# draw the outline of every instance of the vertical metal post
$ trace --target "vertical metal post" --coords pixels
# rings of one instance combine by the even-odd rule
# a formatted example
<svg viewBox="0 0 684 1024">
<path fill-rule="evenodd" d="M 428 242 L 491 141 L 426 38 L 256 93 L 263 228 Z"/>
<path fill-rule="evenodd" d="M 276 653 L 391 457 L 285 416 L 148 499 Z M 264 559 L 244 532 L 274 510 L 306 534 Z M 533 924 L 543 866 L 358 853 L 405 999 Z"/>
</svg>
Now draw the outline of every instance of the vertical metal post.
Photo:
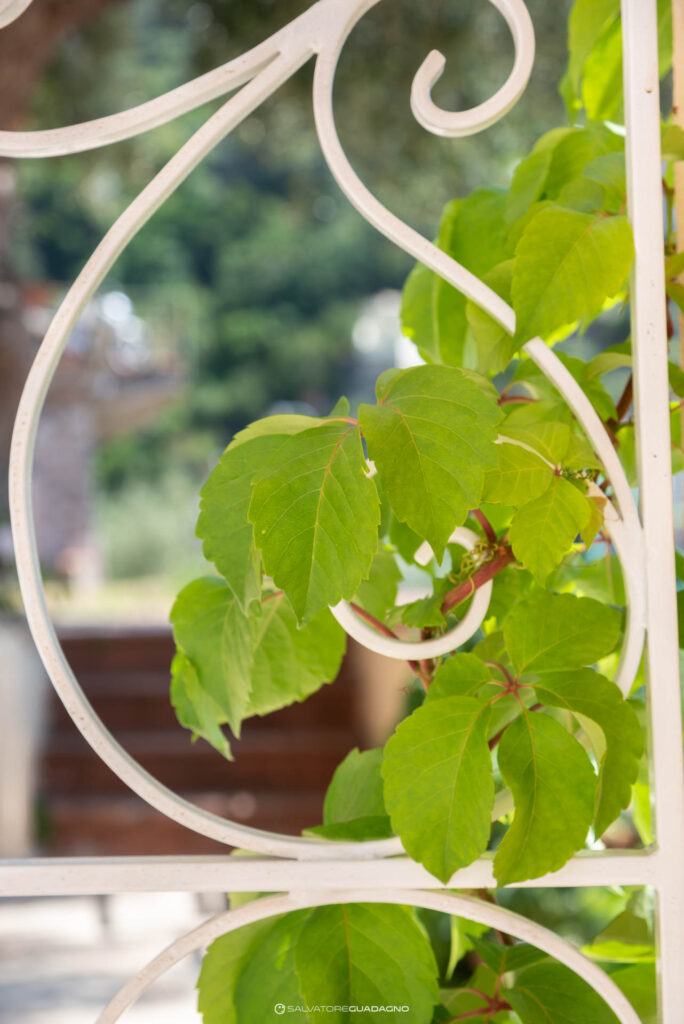
<svg viewBox="0 0 684 1024">
<path fill-rule="evenodd" d="M 656 841 L 659 861 L 657 915 L 660 1010 L 661 1024 L 680 1024 L 684 1003 L 684 777 L 675 588 L 666 314 L 663 281 L 663 219 L 656 0 L 622 0 L 628 201 L 635 242 L 636 258 L 632 281 L 632 335 L 634 362 L 635 410 L 641 510 L 645 535 L 647 603 L 647 647 Z"/>
</svg>

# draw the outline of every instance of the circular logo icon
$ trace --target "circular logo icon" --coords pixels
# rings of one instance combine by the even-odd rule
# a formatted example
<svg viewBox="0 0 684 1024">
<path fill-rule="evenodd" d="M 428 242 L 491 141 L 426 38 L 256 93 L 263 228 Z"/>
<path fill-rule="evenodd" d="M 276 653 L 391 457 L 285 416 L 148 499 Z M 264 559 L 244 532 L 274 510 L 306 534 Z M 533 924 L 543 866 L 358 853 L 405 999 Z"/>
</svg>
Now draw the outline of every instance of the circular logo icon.
<svg viewBox="0 0 684 1024">
<path fill-rule="evenodd" d="M 281 1003 L 276 1003 L 274 1009 L 276 1014 L 280 1015 L 284 1014 L 286 1009 L 285 1005 Z"/>
</svg>

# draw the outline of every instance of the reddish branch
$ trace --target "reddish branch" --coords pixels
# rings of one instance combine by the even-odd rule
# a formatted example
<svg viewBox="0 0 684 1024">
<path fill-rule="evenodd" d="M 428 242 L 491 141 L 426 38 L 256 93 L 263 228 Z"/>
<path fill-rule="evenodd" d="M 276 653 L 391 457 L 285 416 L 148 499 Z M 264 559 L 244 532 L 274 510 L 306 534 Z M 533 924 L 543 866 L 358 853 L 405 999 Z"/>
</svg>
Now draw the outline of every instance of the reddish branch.
<svg viewBox="0 0 684 1024">
<path fill-rule="evenodd" d="M 515 556 L 508 544 L 502 543 L 498 548 L 493 558 L 476 570 L 474 574 L 447 593 L 441 606 L 441 611 L 445 614 L 472 595 L 478 589 L 497 575 L 506 567 L 515 561 Z"/>
<path fill-rule="evenodd" d="M 358 616 L 375 628 L 378 632 L 387 637 L 395 639 L 400 639 L 394 631 L 360 606 L 351 602 L 350 607 Z M 420 677 L 425 689 L 428 689 L 423 680 L 420 666 L 417 661 L 409 661 L 408 663 L 413 672 Z"/>
<path fill-rule="evenodd" d="M 527 404 L 535 403 L 537 399 L 527 396 L 501 394 L 497 403 L 500 405 L 517 403 L 518 404 L 522 403 Z"/>
<path fill-rule="evenodd" d="M 481 510 L 477 509 L 472 511 L 471 513 L 480 525 L 491 544 L 499 543 L 495 530 L 487 518 Z"/>
<path fill-rule="evenodd" d="M 632 403 L 633 397 L 633 378 L 631 373 L 622 394 L 616 406 L 618 423 L 620 423 L 627 413 Z"/>
<path fill-rule="evenodd" d="M 495 1001 L 490 1001 L 480 1008 L 464 1012 L 449 1019 L 449 1024 L 456 1022 L 483 1016 L 484 1015 L 490 1016 L 504 1010 L 511 1010 L 512 1006 L 505 1000 L 499 1000 Z"/>
</svg>

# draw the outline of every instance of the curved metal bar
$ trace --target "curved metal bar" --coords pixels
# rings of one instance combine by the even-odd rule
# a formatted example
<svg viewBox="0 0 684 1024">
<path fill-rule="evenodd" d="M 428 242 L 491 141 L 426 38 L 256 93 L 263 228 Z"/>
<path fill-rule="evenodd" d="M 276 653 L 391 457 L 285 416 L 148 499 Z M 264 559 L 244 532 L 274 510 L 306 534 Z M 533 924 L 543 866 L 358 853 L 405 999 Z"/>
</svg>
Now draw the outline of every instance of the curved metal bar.
<svg viewBox="0 0 684 1024">
<path fill-rule="evenodd" d="M 383 656 L 398 660 L 403 660 L 435 658 L 448 653 L 465 643 L 477 630 L 485 618 L 491 597 L 493 583 L 489 581 L 474 593 L 471 605 L 463 619 L 447 633 L 433 639 L 414 642 L 384 636 L 360 619 L 345 600 L 330 609 L 335 618 L 350 636 L 367 648 Z M 454 529 L 448 542 L 460 545 L 471 552 L 480 539 L 477 534 L 464 526 Z M 425 543 L 426 555 L 425 564 L 432 558 L 432 549 Z"/>
<path fill-rule="evenodd" d="M 523 0 L 489 0 L 505 18 L 510 28 L 515 48 L 514 66 L 507 80 L 494 96 L 478 106 L 462 112 L 448 112 L 439 108 L 431 98 L 431 90 L 443 74 L 447 59 L 438 51 L 431 51 L 414 77 L 411 94 L 411 109 L 417 121 L 432 134 L 450 137 L 459 137 L 471 135 L 492 125 L 515 105 L 524 92 L 533 68 L 535 49 L 534 28 L 528 11 Z"/>
<path fill-rule="evenodd" d="M 45 397 L 70 333 L 85 305 L 130 239 L 212 148 L 314 53 L 319 53 L 314 80 L 314 112 L 322 149 L 338 182 L 359 211 L 384 234 L 467 295 L 512 332 L 516 323 L 512 309 L 482 282 L 385 209 L 361 183 L 349 164 L 336 135 L 332 105 L 332 86 L 339 52 L 356 22 L 380 0 L 360 0 L 350 8 L 347 0 L 321 0 L 265 45 L 219 71 L 235 84 L 241 76 L 252 76 L 248 84 L 207 121 L 126 210 L 104 238 L 66 296 L 42 344 L 28 378 L 18 412 L 12 446 L 10 480 L 11 510 L 18 570 L 29 625 L 48 672 L 71 717 L 99 755 L 131 789 L 173 820 L 219 841 L 268 854 L 308 859 L 387 857 L 403 851 L 398 839 L 353 843 L 303 839 L 264 832 L 224 820 L 183 800 L 148 774 L 116 743 L 83 694 L 62 652 L 47 609 L 37 552 L 31 506 L 31 478 L 35 434 Z M 565 397 L 573 396 L 571 403 L 600 454 L 607 448 L 602 426 L 580 389 L 542 342 L 536 358 L 548 361 Z M 606 449 L 608 471 L 626 514 L 633 505 L 626 481 L 621 485 L 619 461 Z M 181 88 L 185 104 L 199 95 L 197 82 Z M 120 129 L 110 121 L 101 127 L 103 143 Z M 497 7 L 519 7 L 522 0 L 497 0 Z M 630 636 L 637 636 L 639 619 L 634 615 Z M 83 132 L 83 126 L 59 132 Z M 496 116 L 502 116 L 507 108 L 501 106 Z M 162 116 L 162 100 L 155 116 Z M 509 798 L 503 792 L 498 803 Z"/>
<path fill-rule="evenodd" d="M 645 552 L 643 532 L 635 502 L 622 465 L 601 421 L 591 403 L 577 382 L 548 346 L 538 337 L 523 346 L 526 352 L 556 387 L 577 417 L 602 464 L 613 488 L 619 511 L 619 516 L 610 502 L 606 516 L 606 528 L 614 543 L 622 568 L 627 600 L 627 619 L 621 655 L 615 680 L 625 696 L 629 693 L 640 664 L 645 640 L 646 618 L 646 596 L 644 582 Z"/>
<path fill-rule="evenodd" d="M 47 607 L 37 551 L 32 512 L 31 479 L 36 431 L 46 394 L 72 330 L 85 305 L 130 239 L 214 146 L 310 57 L 312 50 L 300 43 L 285 51 L 206 122 L 124 212 L 104 238 L 66 296 L 51 325 L 35 359 L 20 402 L 11 448 L 10 499 L 17 566 L 27 618 L 35 641 L 49 675 L 69 714 L 95 751 L 132 790 L 171 819 L 221 842 L 273 855 L 318 858 L 338 856 L 358 858 L 402 851 L 395 839 L 356 844 L 274 835 L 224 820 L 185 801 L 144 771 L 112 737 L 84 695 L 61 649 Z"/>
<path fill-rule="evenodd" d="M 307 57 L 315 51 L 306 45 L 316 37 L 321 5 L 327 0 L 321 0 L 266 41 L 239 57 L 161 96 L 124 111 L 86 122 L 62 128 L 28 131 L 0 131 L 0 156 L 28 158 L 41 158 L 83 152 L 128 139 L 162 125 L 210 101 L 218 98 L 242 86 L 260 72 L 285 49 L 307 49 Z M 25 0 L 14 0 L 14 5 L 28 6 Z M 0 28 L 3 23 L 0 11 Z"/>
<path fill-rule="evenodd" d="M 393 214 L 377 200 L 354 171 L 343 149 L 336 131 L 333 102 L 334 76 L 341 51 L 356 21 L 350 15 L 337 37 L 318 56 L 314 78 L 314 113 L 322 150 L 332 173 L 347 198 L 372 225 L 389 239 L 432 270 L 482 308 L 510 333 L 515 334 L 515 314 L 511 306 L 468 270 Z M 576 415 L 604 466 L 618 502 L 622 528 L 615 521 L 611 528 L 616 534 L 616 545 L 625 576 L 628 604 L 627 625 L 617 680 L 624 694 L 628 692 L 638 667 L 644 642 L 645 600 L 642 581 L 643 557 L 643 536 L 635 503 L 624 471 L 601 421 L 583 391 L 552 350 L 537 337 L 523 346 L 526 352 L 557 387 Z M 496 110 L 497 117 L 503 116 L 508 108 L 503 105 Z M 497 120 L 491 107 L 487 116 Z"/>
<path fill-rule="evenodd" d="M 159 978 L 188 955 L 203 949 L 211 942 L 223 935 L 249 924 L 300 909 L 356 902 L 407 905 L 457 915 L 509 934 L 533 945 L 567 966 L 592 987 L 616 1015 L 621 1024 L 640 1024 L 640 1020 L 628 1000 L 603 970 L 550 930 L 511 911 L 472 897 L 451 892 L 435 893 L 422 890 L 361 890 L 335 892 L 310 892 L 264 897 L 216 916 L 171 944 L 121 989 L 97 1019 L 96 1024 L 116 1024 L 128 1008 Z"/>
<path fill-rule="evenodd" d="M 34 0 L 3 0 L 0 3 L 0 28 L 3 28 L 18 18 L 31 4 Z"/>
</svg>

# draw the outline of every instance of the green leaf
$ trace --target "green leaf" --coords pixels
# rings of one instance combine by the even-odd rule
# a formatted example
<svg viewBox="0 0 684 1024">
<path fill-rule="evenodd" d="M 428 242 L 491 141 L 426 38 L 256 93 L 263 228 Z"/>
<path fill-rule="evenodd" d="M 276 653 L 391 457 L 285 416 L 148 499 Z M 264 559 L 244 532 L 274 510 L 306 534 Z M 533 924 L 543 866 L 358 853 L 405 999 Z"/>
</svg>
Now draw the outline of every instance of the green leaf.
<svg viewBox="0 0 684 1024">
<path fill-rule="evenodd" d="M 580 212 L 595 214 L 604 209 L 606 200 L 606 191 L 602 185 L 587 178 L 577 178 L 567 183 L 559 193 L 558 201 L 561 206 Z"/>
<path fill-rule="evenodd" d="M 505 996 L 525 1024 L 619 1024 L 618 1019 L 594 989 L 574 972 L 560 963 L 550 961 L 531 966 L 521 974 L 514 988 L 505 990 Z"/>
<path fill-rule="evenodd" d="M 652 907 L 646 907 L 643 892 L 637 892 L 632 898 L 624 911 L 617 916 L 612 922 L 595 937 L 590 945 L 584 947 L 582 952 L 593 959 L 614 963 L 655 962 L 656 957 L 655 942 L 652 924 Z"/>
<path fill-rule="evenodd" d="M 575 0 L 570 13 L 568 24 L 569 58 L 569 74 L 576 92 L 578 93 L 584 64 L 590 53 L 604 31 L 608 27 L 616 20 L 620 12 L 620 0 Z"/>
<path fill-rule="evenodd" d="M 360 1024 L 377 1024 L 377 1013 L 372 1010 L 373 1006 L 409 1006 L 412 1024 L 430 1024 L 434 1007 L 438 1002 L 437 967 L 432 949 L 426 936 L 409 910 L 398 906 L 360 903 L 323 907 L 315 910 L 302 929 L 295 951 L 295 963 L 304 1002 L 308 1007 L 368 1007 L 353 1013 L 353 1019 Z M 330 1012 L 315 1009 L 309 1014 L 313 1024 L 324 1021 L 334 1024 L 345 1024 L 351 1017 L 342 1010 Z M 395 1024 L 405 1024 L 406 1013 L 389 1011 L 382 1014 L 383 1020 Z M 266 1020 L 252 1015 L 251 1021 Z"/>
<path fill-rule="evenodd" d="M 554 478 L 554 469 L 539 456 L 518 444 L 508 443 L 497 443 L 498 468 L 487 473 L 485 484 L 484 499 L 489 502 L 518 507 L 541 496 L 549 487 Z"/>
<path fill-rule="evenodd" d="M 554 147 L 548 176 L 545 187 L 545 194 L 548 199 L 559 200 L 561 193 L 571 182 L 581 179 L 586 167 L 596 158 L 608 152 L 625 148 L 623 140 L 603 126 L 596 124 L 590 124 L 582 128 L 574 128 L 562 137 Z"/>
<path fill-rule="evenodd" d="M 520 444 L 533 448 L 548 463 L 560 470 L 564 465 L 564 460 L 570 446 L 571 430 L 568 424 L 556 420 L 540 422 L 523 426 L 518 426 L 511 422 L 512 416 L 501 426 L 502 436 Z M 518 379 L 526 379 L 521 372 Z M 537 377 L 534 373 L 533 379 Z"/>
<path fill-rule="evenodd" d="M 402 333 L 415 344 L 422 358 L 428 362 L 449 364 L 460 362 L 465 335 L 465 325 L 461 297 L 456 290 L 426 266 L 418 263 L 411 271 L 402 291 L 401 310 Z"/>
<path fill-rule="evenodd" d="M 383 752 L 380 748 L 362 752 L 355 747 L 336 769 L 326 794 L 323 812 L 324 825 L 306 829 L 304 835 L 317 835 L 328 839 L 357 841 L 390 837 L 393 833 L 389 817 L 385 811 L 381 770 Z"/>
<path fill-rule="evenodd" d="M 171 619 L 181 659 L 175 667 L 173 692 L 181 723 L 204 737 L 228 757 L 227 746 L 218 726 L 227 722 L 237 737 L 243 719 L 251 715 L 263 715 L 303 699 L 337 676 L 345 647 L 345 633 L 327 609 L 299 629 L 290 602 L 281 594 L 273 595 L 248 617 L 243 613 L 229 588 L 223 581 L 213 578 L 203 578 L 192 583 L 181 592 L 172 610 Z"/>
<path fill-rule="evenodd" d="M 644 846 L 651 846 L 655 840 L 653 827 L 649 780 L 649 770 L 647 761 L 644 757 L 640 763 L 639 778 L 633 787 L 633 794 L 631 811 L 634 825 Z"/>
<path fill-rule="evenodd" d="M 586 53 L 582 68 L 582 97 L 589 120 L 621 120 L 623 108 L 623 77 L 621 21 L 619 17 L 619 2 L 612 0 L 616 15 L 608 17 L 598 36 L 593 38 L 590 51 Z M 672 62 L 672 37 L 671 0 L 658 0 L 658 29 L 659 73 L 661 77 L 666 74 Z M 599 0 L 596 5 L 601 11 L 606 0 Z M 583 7 L 593 0 L 583 0 Z"/>
<path fill-rule="evenodd" d="M 317 422 L 309 416 L 273 416 L 259 421 L 237 435 L 224 453 L 202 489 L 196 536 L 203 541 L 204 557 L 215 564 L 245 611 L 252 601 L 259 599 L 261 591 L 261 576 L 260 559 L 253 541 L 253 528 L 247 517 L 253 481 L 278 459 L 278 453 L 287 437 L 302 430 L 309 429 Z"/>
<path fill-rule="evenodd" d="M 379 620 L 384 620 L 388 613 L 395 607 L 398 585 L 403 578 L 392 552 L 381 548 L 374 556 L 368 579 L 361 582 L 353 600 Z"/>
<path fill-rule="evenodd" d="M 197 986 L 198 990 L 198 1010 L 202 1014 L 203 1024 L 242 1024 L 235 1005 L 235 990 L 241 970 L 248 962 L 253 952 L 259 948 L 261 941 L 274 925 L 273 920 L 264 920 L 247 925 L 220 937 L 211 944 L 203 959 Z"/>
<path fill-rule="evenodd" d="M 414 562 L 414 557 L 422 542 L 422 538 L 412 531 L 406 523 L 402 522 L 393 515 L 392 516 L 389 527 L 389 539 L 404 560 L 408 563 Z"/>
<path fill-rule="evenodd" d="M 340 417 L 350 417 L 350 406 L 349 399 L 345 396 L 341 396 L 337 401 L 330 413 L 328 418 L 333 419 Z"/>
<path fill-rule="evenodd" d="M 655 964 L 638 964 L 616 971 L 611 975 L 612 979 L 630 1002 L 642 1024 L 658 1024 L 657 988 L 656 969 Z"/>
<path fill-rule="evenodd" d="M 504 635 L 507 652 L 517 672 L 544 672 L 577 668 L 596 662 L 614 649 L 620 634 L 621 616 L 619 612 L 593 599 L 564 594 L 541 593 L 514 607 L 504 622 Z"/>
<path fill-rule="evenodd" d="M 684 313 L 684 285 L 674 281 L 668 281 L 666 284 L 666 292 L 668 296 L 676 305 L 681 312 Z"/>
<path fill-rule="evenodd" d="M 434 580 L 432 593 L 400 607 L 400 618 L 402 623 L 411 628 L 440 628 L 446 625 L 446 617 L 442 609 L 445 596 L 454 585 L 448 578 Z"/>
<path fill-rule="evenodd" d="M 247 715 L 263 715 L 307 698 L 325 683 L 332 682 L 338 674 L 346 644 L 346 633 L 327 609 L 310 619 L 305 626 L 299 628 L 291 604 L 283 594 L 277 594 L 266 599 L 254 624 L 254 649 L 250 696 L 247 711 Z"/>
<path fill-rule="evenodd" d="M 670 361 L 668 364 L 668 375 L 670 388 L 678 398 L 684 397 L 684 371 L 677 364 Z"/>
<path fill-rule="evenodd" d="M 278 466 L 262 477 L 254 487 L 248 516 L 254 524 L 255 542 L 262 551 L 265 570 L 288 596 L 299 620 L 306 621 L 328 606 L 351 598 L 369 572 L 378 543 L 379 505 L 376 487 L 368 476 L 358 429 L 344 422 L 326 421 L 319 426 L 288 438 L 279 452 Z"/>
<path fill-rule="evenodd" d="M 583 71 L 582 98 L 588 116 L 592 121 L 618 120 L 622 117 L 623 103 L 623 89 L 622 34 L 620 21 L 616 20 L 603 31 L 585 62 Z"/>
<path fill-rule="evenodd" d="M 510 527 L 509 537 L 512 548 L 516 556 L 542 586 L 552 570 L 556 568 L 572 546 L 577 536 L 589 522 L 591 510 L 586 497 L 574 486 L 561 477 L 554 476 L 546 491 L 516 512 Z"/>
<path fill-rule="evenodd" d="M 323 812 L 323 820 L 326 825 L 351 821 L 356 818 L 385 815 L 381 769 L 383 752 L 380 748 L 360 752 L 356 747 L 346 757 L 336 769 L 326 794 Z"/>
<path fill-rule="evenodd" d="M 605 301 L 617 293 L 628 276 L 633 258 L 633 243 L 630 225 L 625 217 L 594 216 L 550 205 L 542 210 L 529 222 L 516 248 L 512 288 L 512 297 L 517 319 L 516 339 L 520 344 L 535 336 L 548 337 L 557 329 L 582 317 L 593 318 L 600 313 Z"/>
<path fill-rule="evenodd" d="M 511 360 L 515 347 L 512 335 L 477 304 L 469 300 L 466 304 L 466 317 L 477 347 L 478 369 L 482 374 L 495 374 L 504 371 Z M 483 277 L 483 281 L 506 302 L 510 303 L 510 297 L 513 269 L 513 260 L 506 260 L 495 267 Z"/>
<path fill-rule="evenodd" d="M 474 698 L 455 696 L 425 703 L 400 724 L 386 745 L 382 771 L 385 787 L 385 802 L 395 833 L 400 836 L 407 853 L 425 866 L 430 873 L 446 883 L 456 870 L 470 863 L 485 850 L 489 839 L 494 792 L 490 751 L 487 744 L 488 706 Z"/>
<path fill-rule="evenodd" d="M 587 165 L 584 170 L 585 178 L 600 183 L 606 190 L 607 209 L 618 213 L 624 205 L 626 194 L 626 174 L 625 157 L 623 152 L 615 151 L 598 156 Z"/>
<path fill-rule="evenodd" d="M 618 686 L 590 669 L 547 674 L 534 686 L 538 699 L 547 706 L 562 708 L 590 719 L 598 724 L 605 738 L 605 749 L 595 752 L 600 764 L 595 825 L 596 836 L 601 836 L 608 826 L 631 801 L 631 785 L 637 778 L 644 745 L 638 718 L 631 704 L 624 700 Z"/>
<path fill-rule="evenodd" d="M 527 943 L 505 946 L 474 936 L 471 941 L 474 948 L 488 967 L 498 976 L 513 971 L 518 971 L 548 958 L 548 954 Z"/>
<path fill-rule="evenodd" d="M 392 837 L 393 833 L 389 816 L 384 815 L 366 816 L 353 819 L 349 821 L 332 823 L 327 825 L 313 826 L 304 830 L 302 834 L 306 836 L 316 836 L 331 840 L 341 840 L 358 842 Z"/>
<path fill-rule="evenodd" d="M 445 979 L 450 980 L 459 962 L 466 953 L 473 949 L 472 938 L 481 936 L 489 931 L 489 927 L 455 915 L 450 915 L 450 951 L 449 960 L 444 975 Z"/>
<path fill-rule="evenodd" d="M 494 874 L 500 886 L 541 876 L 558 869 L 583 846 L 594 815 L 596 780 L 590 761 L 579 743 L 555 720 L 543 714 L 526 712 L 506 729 L 498 748 L 498 762 L 503 780 L 512 791 L 515 807 L 514 819 L 498 849 L 494 861 Z"/>
<path fill-rule="evenodd" d="M 430 544 L 437 560 L 441 561 L 446 543 L 454 528 L 464 521 L 470 509 L 478 506 L 482 495 L 485 471 L 492 466 L 494 459 L 492 444 L 501 418 L 494 389 L 484 379 L 455 368 L 422 366 L 401 371 L 395 375 L 376 406 L 362 405 L 359 410 L 360 421 L 370 457 L 376 465 L 381 483 L 396 516 Z"/>
<path fill-rule="evenodd" d="M 623 352 L 619 352 L 608 350 L 597 354 L 587 365 L 587 376 L 589 379 L 600 376 L 618 369 L 628 368 L 631 369 L 632 363 L 631 353 Z"/>
<path fill-rule="evenodd" d="M 172 675 L 170 697 L 178 720 L 182 726 L 192 731 L 193 738 L 202 737 L 219 751 L 225 757 L 231 760 L 231 755 L 229 745 L 220 727 L 228 721 L 219 706 L 201 686 L 194 666 L 182 651 L 177 651 L 172 661 L 171 670 Z"/>
<path fill-rule="evenodd" d="M 483 996 L 492 998 L 497 988 L 497 975 L 485 964 L 480 963 L 466 985 L 462 988 L 442 990 L 442 1000 L 449 1013 L 447 1020 L 448 1024 L 463 1019 L 470 1024 L 498 1024 L 503 1019 L 499 1013 L 493 1019 L 490 1010 L 492 1004 L 486 1003 Z M 480 1009 L 482 1014 L 476 1013 Z"/>
<path fill-rule="evenodd" d="M 552 159 L 554 145 L 560 140 L 556 139 L 553 145 L 546 145 L 540 148 L 538 143 L 531 154 L 520 162 L 514 172 L 506 208 L 506 220 L 512 224 L 525 215 L 529 208 L 535 203 L 541 199 L 545 191 L 545 186 Z"/>
<path fill-rule="evenodd" d="M 417 346 L 421 354 L 428 362 L 461 365 L 466 334 L 465 296 L 432 271 L 419 264 L 411 273 L 404 289 L 401 314 L 402 330 Z M 503 214 L 506 198 L 505 193 L 489 189 L 479 189 L 463 200 L 457 200 L 446 205 L 436 245 L 480 278 L 505 257 L 504 244 L 505 228 Z"/>
<path fill-rule="evenodd" d="M 684 272 L 684 252 L 678 252 L 666 257 L 665 264 L 666 279 L 678 277 Z"/>
<path fill-rule="evenodd" d="M 188 584 L 178 596 L 170 615 L 176 644 L 193 664 L 199 684 L 220 710 L 221 720 L 227 722 L 235 735 L 239 736 L 241 723 L 247 713 L 251 688 L 251 675 L 253 663 L 252 623 L 244 614 L 232 592 L 223 581 L 213 577 L 205 577 Z"/>
<path fill-rule="evenodd" d="M 275 1004 L 296 1005 L 301 1002 L 299 982 L 295 968 L 295 952 L 297 943 L 312 913 L 309 909 L 291 912 L 269 923 L 271 927 L 261 935 L 259 941 L 251 948 L 248 958 L 242 965 L 235 988 L 234 1000 L 239 1023 L 275 1020 L 274 1008 Z"/>
<path fill-rule="evenodd" d="M 425 703 L 456 696 L 475 696 L 482 686 L 491 680 L 492 674 L 490 670 L 481 659 L 471 654 L 461 653 L 456 653 L 446 660 L 435 673 L 431 684 L 425 697 Z"/>
<path fill-rule="evenodd" d="M 581 538 L 584 543 L 587 550 L 591 548 L 596 538 L 604 523 L 604 511 L 607 499 L 588 494 L 587 498 L 590 510 L 590 517 L 587 523 L 581 531 Z"/>
</svg>

